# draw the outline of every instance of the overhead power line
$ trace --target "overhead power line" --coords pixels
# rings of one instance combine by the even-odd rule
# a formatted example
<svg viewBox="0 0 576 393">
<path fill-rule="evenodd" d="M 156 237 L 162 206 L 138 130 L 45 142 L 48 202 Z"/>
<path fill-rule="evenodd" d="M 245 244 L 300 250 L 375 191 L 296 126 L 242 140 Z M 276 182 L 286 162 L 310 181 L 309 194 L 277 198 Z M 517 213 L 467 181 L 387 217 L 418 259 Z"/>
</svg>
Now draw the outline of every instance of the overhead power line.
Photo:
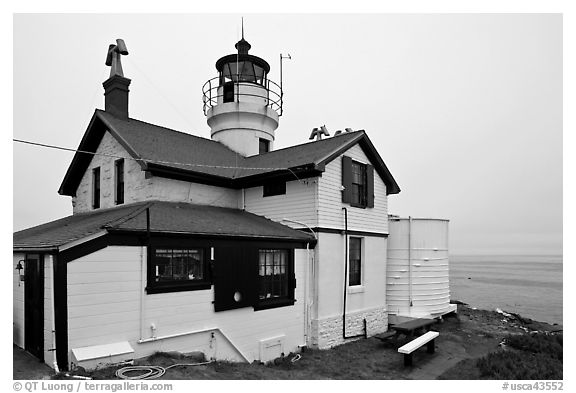
<svg viewBox="0 0 576 393">
<path fill-rule="evenodd" d="M 129 159 L 137 162 L 141 162 L 159 164 L 176 165 L 196 167 L 227 169 L 261 170 L 286 170 L 290 172 L 299 180 L 300 180 L 290 168 L 286 167 L 240 167 L 236 166 L 214 165 L 191 163 L 174 162 L 172 161 L 155 160 L 143 158 L 137 158 L 121 156 L 110 154 L 100 153 L 81 150 L 35 142 L 12 138 L 14 142 L 48 148 L 72 152 L 88 154 L 95 156 L 102 156 L 119 159 Z"/>
</svg>

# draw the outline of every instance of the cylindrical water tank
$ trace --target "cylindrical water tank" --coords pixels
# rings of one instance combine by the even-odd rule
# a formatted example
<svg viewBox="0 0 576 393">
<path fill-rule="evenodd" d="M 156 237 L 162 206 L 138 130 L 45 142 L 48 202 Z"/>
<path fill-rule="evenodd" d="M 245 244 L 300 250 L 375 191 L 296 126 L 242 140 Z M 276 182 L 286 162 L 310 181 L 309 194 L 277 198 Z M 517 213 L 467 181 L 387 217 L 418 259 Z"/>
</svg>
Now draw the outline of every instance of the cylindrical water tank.
<svg viewBox="0 0 576 393">
<path fill-rule="evenodd" d="M 448 241 L 448 220 L 442 219 L 420 218 L 403 218 L 392 216 L 389 219 L 389 229 L 387 263 L 387 285 L 386 289 L 389 314 L 401 317 L 431 318 L 443 315 L 455 309 L 450 303 L 449 274 Z"/>
</svg>

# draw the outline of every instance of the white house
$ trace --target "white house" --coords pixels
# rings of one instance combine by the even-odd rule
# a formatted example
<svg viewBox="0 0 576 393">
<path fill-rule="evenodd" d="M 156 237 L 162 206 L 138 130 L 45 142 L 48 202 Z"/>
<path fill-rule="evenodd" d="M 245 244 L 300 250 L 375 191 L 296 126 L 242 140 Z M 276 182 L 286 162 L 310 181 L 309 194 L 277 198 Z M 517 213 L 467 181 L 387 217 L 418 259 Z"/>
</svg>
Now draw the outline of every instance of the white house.
<svg viewBox="0 0 576 393">
<path fill-rule="evenodd" d="M 112 67 L 110 78 L 104 82 L 105 110 L 96 110 L 60 187 L 59 194 L 72 197 L 73 215 L 14 234 L 14 342 L 50 365 L 63 369 L 142 357 L 157 351 L 203 351 L 208 358 L 263 362 L 307 347 L 327 348 L 357 337 L 371 336 L 388 330 L 386 286 L 388 219 L 387 196 L 401 191 L 365 131 L 354 131 L 279 150 L 272 148 L 282 109 L 282 91 L 267 77 L 270 67 L 266 61 L 248 53 L 250 46 L 243 38 L 236 45 L 238 52 L 217 60 L 218 75 L 204 86 L 205 111 L 213 139 L 205 139 L 128 117 L 129 78 L 124 78 L 119 57 L 128 53 L 122 40 L 111 46 L 107 63 Z"/>
</svg>

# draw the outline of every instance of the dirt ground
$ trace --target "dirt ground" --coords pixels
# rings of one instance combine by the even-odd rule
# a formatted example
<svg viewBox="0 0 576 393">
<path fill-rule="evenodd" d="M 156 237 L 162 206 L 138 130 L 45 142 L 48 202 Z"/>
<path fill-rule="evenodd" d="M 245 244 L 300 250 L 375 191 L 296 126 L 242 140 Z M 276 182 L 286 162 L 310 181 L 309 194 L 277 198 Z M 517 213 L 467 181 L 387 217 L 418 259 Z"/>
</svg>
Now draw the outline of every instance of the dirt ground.
<svg viewBox="0 0 576 393">
<path fill-rule="evenodd" d="M 17 346 L 13 345 L 13 380 L 34 380 L 47 379 L 54 374 L 54 370 L 53 370 L 45 364 L 35 357 Z"/>
<path fill-rule="evenodd" d="M 168 369 L 162 379 L 295 379 L 303 380 L 324 379 L 413 379 L 421 380 L 436 379 L 479 379 L 479 374 L 475 366 L 475 360 L 489 353 L 502 350 L 499 344 L 507 334 L 524 334 L 531 331 L 554 331 L 561 330 L 561 326 L 554 326 L 526 319 L 516 315 L 505 315 L 490 311 L 472 309 L 464 305 L 460 305 L 458 314 L 445 317 L 443 321 L 434 325 L 431 329 L 441 333 L 436 342 L 436 352 L 428 355 L 424 346 L 414 354 L 413 367 L 403 367 L 403 356 L 397 352 L 397 348 L 409 340 L 402 335 L 382 341 L 375 338 L 362 339 L 339 346 L 329 350 L 305 350 L 299 359 L 293 362 L 294 353 L 269 365 L 221 362 L 216 362 L 200 366 L 179 366 Z M 173 364 L 199 362 L 199 357 L 188 358 L 173 354 L 156 354 L 149 358 L 138 360 L 139 364 L 157 365 L 165 367 Z M 87 373 L 82 371 L 77 374 L 89 376 L 95 379 L 116 379 L 115 374 L 118 367 L 112 367 Z"/>
</svg>

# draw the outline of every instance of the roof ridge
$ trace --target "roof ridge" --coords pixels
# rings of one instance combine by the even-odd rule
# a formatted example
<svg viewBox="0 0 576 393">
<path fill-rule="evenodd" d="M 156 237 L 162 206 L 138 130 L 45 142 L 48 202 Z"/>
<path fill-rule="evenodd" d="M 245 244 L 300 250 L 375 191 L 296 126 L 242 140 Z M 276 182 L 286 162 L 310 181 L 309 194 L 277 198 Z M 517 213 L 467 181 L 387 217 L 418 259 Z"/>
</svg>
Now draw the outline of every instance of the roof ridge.
<svg viewBox="0 0 576 393">
<path fill-rule="evenodd" d="M 130 120 L 146 124 L 152 126 L 164 129 L 165 130 L 184 135 L 202 139 L 208 141 L 220 144 L 220 143 L 211 139 L 199 136 L 186 132 L 177 130 L 163 126 L 138 119 L 129 117 L 128 120 L 129 122 Z M 117 118 L 111 114 L 105 111 L 100 109 L 96 109 L 96 111 L 113 117 L 118 120 L 122 121 L 126 121 L 127 120 Z"/>
<path fill-rule="evenodd" d="M 132 120 L 133 121 L 141 123 L 167 131 L 174 133 L 183 135 L 189 137 L 200 139 L 204 141 L 209 142 L 222 147 L 228 150 L 233 153 L 237 153 L 236 152 L 220 142 L 214 140 L 210 138 L 206 138 L 186 132 L 177 130 L 160 125 L 152 123 L 138 119 L 129 117 L 128 121 Z M 112 117 L 117 120 L 121 121 L 125 121 L 127 120 L 119 119 L 107 112 L 103 110 L 96 108 L 95 111 Z M 241 159 L 245 159 L 246 157 L 240 155 Z"/>
<path fill-rule="evenodd" d="M 285 150 L 296 148 L 309 145 L 318 144 L 329 141 L 333 140 L 336 136 L 335 136 L 328 138 L 314 141 L 310 142 L 306 142 L 299 144 L 286 147 L 280 149 L 276 149 L 263 154 L 257 154 L 252 156 L 246 157 L 244 159 L 249 160 L 256 157 L 263 157 L 269 154 L 271 154 Z M 364 130 L 356 130 L 358 131 L 349 132 L 345 134 L 341 134 L 337 135 L 338 137 L 341 135 L 349 135 L 358 133 L 362 133 L 366 134 Z"/>
</svg>

